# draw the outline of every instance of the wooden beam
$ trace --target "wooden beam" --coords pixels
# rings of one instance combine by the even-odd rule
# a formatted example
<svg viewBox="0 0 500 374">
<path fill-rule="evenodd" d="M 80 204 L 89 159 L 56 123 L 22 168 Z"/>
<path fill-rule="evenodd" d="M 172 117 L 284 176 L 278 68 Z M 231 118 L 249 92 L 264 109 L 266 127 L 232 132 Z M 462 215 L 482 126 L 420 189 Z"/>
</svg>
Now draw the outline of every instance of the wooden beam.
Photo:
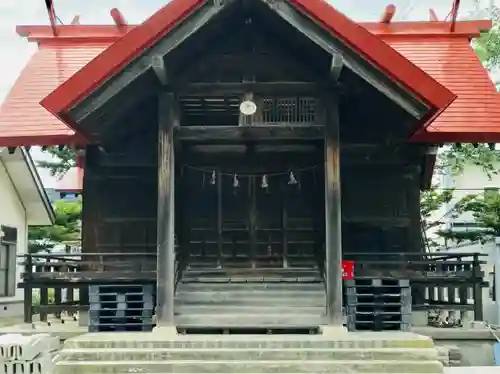
<svg viewBox="0 0 500 374">
<path fill-rule="evenodd" d="M 222 140 L 235 142 L 240 141 L 246 142 L 251 141 L 256 141 L 273 140 L 278 141 L 289 140 L 319 140 L 324 138 L 324 127 L 318 125 L 298 126 L 287 126 L 277 125 L 273 126 L 263 125 L 254 125 L 250 126 L 184 126 L 176 128 L 175 137 L 180 140 L 185 141 L 203 142 L 207 141 Z"/>
<path fill-rule="evenodd" d="M 318 145 L 296 144 L 291 144 L 284 144 L 250 145 L 252 146 L 245 145 L 223 144 L 214 145 L 214 144 L 193 145 L 188 148 L 192 151 L 209 155 L 214 154 L 243 154 L 251 150 L 256 154 L 259 153 L 305 153 L 316 152 L 318 148 Z"/>
<path fill-rule="evenodd" d="M 174 94 L 160 93 L 158 100 L 158 196 L 157 241 L 157 306 L 156 310 L 157 320 L 157 327 L 170 327 L 174 326 L 175 259 L 175 239 L 174 194 L 175 178 L 173 129 L 178 123 Z"/>
<path fill-rule="evenodd" d="M 327 304 L 327 323 L 332 326 L 339 327 L 343 327 L 342 304 L 342 271 L 341 264 L 342 260 L 341 197 L 340 162 L 340 148 L 339 125 L 338 100 L 337 96 L 328 99 L 327 123 L 325 127 L 325 142 L 324 146 L 325 152 L 325 238 L 326 264 L 325 263 L 326 274 Z"/>
<path fill-rule="evenodd" d="M 191 147 L 189 147 L 178 156 L 182 158 L 183 163 L 205 169 L 210 172 L 212 168 L 218 170 L 225 171 L 236 170 L 245 164 L 245 171 L 251 173 L 264 173 L 281 172 L 289 170 L 291 165 L 298 169 L 316 166 L 322 169 L 323 153 L 320 146 L 316 152 L 306 153 L 290 153 L 283 157 L 272 157 L 267 153 L 254 152 L 234 153 L 215 153 L 209 154 L 199 152 Z"/>
<path fill-rule="evenodd" d="M 347 67 L 364 80 L 417 119 L 421 118 L 428 113 L 428 107 L 405 89 L 394 82 L 383 72 L 379 70 L 368 61 L 364 60 L 354 51 L 327 33 L 306 16 L 295 9 L 287 1 L 279 0 L 271 2 L 267 2 L 271 10 L 275 12 L 283 19 L 300 32 L 324 50 L 332 55 L 342 53 L 345 66 Z"/>
<path fill-rule="evenodd" d="M 227 53 L 226 51 L 215 52 L 210 45 L 208 50 L 199 51 L 204 57 L 195 61 L 191 64 L 175 74 L 175 85 L 180 87 L 189 82 L 197 72 L 212 71 L 223 71 L 238 66 L 246 65 L 250 66 L 256 77 L 258 77 L 268 73 L 271 67 L 282 69 L 286 69 L 287 73 L 293 76 L 305 76 L 317 81 L 324 79 L 318 69 L 312 69 L 310 65 L 301 61 L 297 57 L 290 53 L 285 53 L 278 51 L 272 54 L 253 52 L 248 52 L 236 54 Z"/>
<path fill-rule="evenodd" d="M 233 95 L 244 95 L 250 92 L 257 94 L 288 94 L 293 93 L 295 96 L 303 94 L 311 95 L 325 90 L 327 86 L 318 82 L 245 82 L 223 83 L 215 83 L 189 83 L 173 89 L 181 96 L 200 96 L 207 97 Z"/>
<path fill-rule="evenodd" d="M 332 55 L 332 59 L 331 63 L 330 74 L 332 78 L 336 83 L 340 77 L 344 65 L 344 61 L 343 57 L 341 53 L 337 53 Z"/>
<path fill-rule="evenodd" d="M 153 56 L 165 56 L 184 42 L 192 35 L 214 18 L 217 14 L 229 4 L 233 0 L 227 0 L 221 4 L 217 3 L 210 6 L 201 7 L 185 20 L 177 27 L 169 33 L 153 47 L 130 65 L 115 77 L 111 79 L 81 103 L 76 106 L 70 113 L 73 120 L 79 123 L 94 112 L 102 108 L 106 103 L 125 89 L 133 82 L 152 68 Z"/>
<path fill-rule="evenodd" d="M 151 64 L 153 70 L 162 86 L 166 86 L 168 83 L 168 78 L 164 60 L 163 56 L 159 55 L 155 55 L 151 57 L 152 61 Z"/>
</svg>

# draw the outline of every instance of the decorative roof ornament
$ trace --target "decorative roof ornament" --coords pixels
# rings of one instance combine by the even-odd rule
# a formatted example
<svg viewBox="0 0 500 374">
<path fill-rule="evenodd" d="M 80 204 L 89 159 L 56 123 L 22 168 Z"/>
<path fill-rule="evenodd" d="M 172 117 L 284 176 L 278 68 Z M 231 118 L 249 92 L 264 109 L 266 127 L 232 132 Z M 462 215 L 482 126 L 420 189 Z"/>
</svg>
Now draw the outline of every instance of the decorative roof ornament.
<svg viewBox="0 0 500 374">
<path fill-rule="evenodd" d="M 257 106 L 253 101 L 249 100 L 244 100 L 240 105 L 240 111 L 243 115 L 250 116 L 255 114 L 257 110 Z"/>
</svg>

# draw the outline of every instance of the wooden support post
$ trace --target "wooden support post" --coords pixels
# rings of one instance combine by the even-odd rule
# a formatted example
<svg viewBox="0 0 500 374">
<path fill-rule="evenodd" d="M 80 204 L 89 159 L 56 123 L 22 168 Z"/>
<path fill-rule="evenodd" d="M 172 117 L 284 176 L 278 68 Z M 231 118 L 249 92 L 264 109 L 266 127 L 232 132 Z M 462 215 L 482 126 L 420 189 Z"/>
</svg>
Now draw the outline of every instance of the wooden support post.
<svg viewBox="0 0 500 374">
<path fill-rule="evenodd" d="M 288 208 L 288 203 L 289 199 L 288 196 L 289 192 L 287 188 L 288 187 L 284 179 L 280 181 L 281 187 L 281 206 L 282 210 L 281 215 L 281 223 L 283 246 L 283 267 L 288 269 Z"/>
<path fill-rule="evenodd" d="M 53 304 L 57 306 L 61 306 L 62 304 L 62 288 L 60 287 L 55 287 L 54 290 L 54 302 Z M 62 317 L 62 314 L 60 310 L 55 313 L 55 317 L 59 319 L 63 318 Z"/>
<path fill-rule="evenodd" d="M 25 270 L 23 277 L 24 289 L 24 323 L 33 323 L 33 294 L 32 281 L 33 266 L 32 255 L 28 254 L 26 257 Z"/>
<path fill-rule="evenodd" d="M 49 303 L 49 290 L 47 286 L 43 284 L 40 288 L 40 306 L 43 307 L 48 305 Z M 48 263 L 48 259 L 47 258 L 45 264 L 38 267 L 37 268 L 37 273 L 40 272 L 45 272 L 50 269 L 47 268 Z M 46 322 L 48 321 L 47 314 L 45 311 L 44 312 L 40 312 L 40 321 L 42 322 Z"/>
<path fill-rule="evenodd" d="M 252 266 L 252 268 L 256 268 L 258 260 L 257 259 L 257 220 L 256 197 L 256 176 L 248 176 L 248 191 L 250 199 L 249 200 L 248 221 L 249 219 L 249 233 L 250 255 L 250 259 Z"/>
<path fill-rule="evenodd" d="M 341 267 L 342 255 L 341 207 L 340 158 L 340 148 L 339 127 L 338 104 L 336 96 L 329 96 L 325 104 L 327 109 L 327 119 L 325 129 L 325 231 L 326 269 L 327 315 L 327 322 L 329 326 L 341 327 L 343 324 L 342 311 L 342 271 Z"/>
<path fill-rule="evenodd" d="M 223 268 L 223 252 L 224 248 L 223 247 L 224 243 L 223 230 L 223 217 L 222 213 L 223 205 L 222 182 L 222 175 L 219 171 L 216 174 L 217 199 L 217 226 L 218 248 L 218 266 Z"/>
<path fill-rule="evenodd" d="M 158 191 L 157 236 L 157 307 L 156 311 L 157 327 L 174 327 L 175 262 L 174 223 L 175 216 L 174 211 L 174 179 L 175 175 L 174 160 L 174 149 L 173 128 L 178 124 L 177 109 L 174 94 L 160 93 L 158 104 Z"/>
<path fill-rule="evenodd" d="M 483 315 L 483 301 L 482 284 L 483 274 L 481 269 L 481 265 L 479 256 L 476 253 L 473 258 L 474 263 L 473 266 L 473 273 L 474 283 L 473 288 L 474 310 L 474 321 L 483 321 L 484 316 Z M 496 301 L 497 305 L 499 301 L 498 298 Z"/>
</svg>

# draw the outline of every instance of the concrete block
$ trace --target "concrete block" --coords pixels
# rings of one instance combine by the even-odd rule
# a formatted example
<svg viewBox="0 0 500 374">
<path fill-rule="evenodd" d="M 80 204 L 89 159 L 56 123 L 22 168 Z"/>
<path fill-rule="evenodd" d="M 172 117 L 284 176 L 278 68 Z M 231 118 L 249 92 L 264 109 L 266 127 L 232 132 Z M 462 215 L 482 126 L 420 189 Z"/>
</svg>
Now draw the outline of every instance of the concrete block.
<svg viewBox="0 0 500 374">
<path fill-rule="evenodd" d="M 27 361 L 12 361 L 0 363 L 0 374 L 53 374 L 55 369 L 55 365 L 53 363 L 51 354 L 43 354 L 31 360 Z"/>
<path fill-rule="evenodd" d="M 89 324 L 89 315 L 88 311 L 80 311 L 79 314 L 78 318 L 79 326 L 82 327 L 87 327 Z"/>
<path fill-rule="evenodd" d="M 35 357 L 44 352 L 48 352 L 59 349 L 59 339 L 52 337 L 48 334 L 40 334 L 25 336 L 18 334 L 8 334 L 0 336 L 0 355 L 3 361 L 22 360 L 24 361 L 31 360 Z"/>
</svg>

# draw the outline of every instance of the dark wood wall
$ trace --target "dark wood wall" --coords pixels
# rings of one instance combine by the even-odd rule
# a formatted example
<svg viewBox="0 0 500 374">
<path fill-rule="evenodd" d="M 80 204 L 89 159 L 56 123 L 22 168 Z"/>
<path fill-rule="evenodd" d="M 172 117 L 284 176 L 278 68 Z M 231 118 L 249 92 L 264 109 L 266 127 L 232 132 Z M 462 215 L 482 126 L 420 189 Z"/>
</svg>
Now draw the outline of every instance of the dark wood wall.
<svg viewBox="0 0 500 374">
<path fill-rule="evenodd" d="M 420 213 L 420 191 L 419 187 L 420 173 L 418 165 L 378 165 L 367 162 L 366 165 L 346 166 L 341 168 L 342 188 L 343 240 L 343 253 L 371 253 L 418 252 L 422 251 L 421 242 Z"/>
<path fill-rule="evenodd" d="M 84 179 L 83 208 L 83 253 L 156 253 L 157 193 L 157 124 L 145 124 L 142 132 L 136 136 L 102 150 L 95 146 L 89 146 L 86 151 L 86 161 Z M 145 255 L 143 259 L 135 257 L 127 259 L 134 270 L 153 269 L 156 265 L 156 257 Z M 118 262 L 116 258 L 108 257 L 106 262 Z"/>
<path fill-rule="evenodd" d="M 127 142 L 104 151 L 92 146 L 87 149 L 84 185 L 83 225 L 83 251 L 87 253 L 156 253 L 157 175 L 157 155 L 156 132 L 153 126 L 151 131 L 147 131 Z M 343 153 L 341 173 L 342 183 L 343 249 L 345 253 L 362 252 L 376 253 L 420 251 L 419 188 L 420 173 L 418 168 L 419 156 L 415 146 L 408 145 L 405 158 L 399 153 L 392 155 L 392 164 L 388 164 L 391 157 L 387 156 L 385 165 L 374 159 L 363 164 L 352 161 L 357 157 L 348 152 Z M 214 214 L 208 214 L 216 232 L 216 197 L 211 192 L 210 175 L 196 172 L 197 178 L 205 178 L 189 184 L 190 192 L 181 194 L 188 198 L 190 203 L 177 200 L 177 209 L 180 215 L 182 206 L 190 209 L 187 216 L 202 218 L 202 208 L 211 208 Z M 143 260 L 132 259 L 135 266 L 154 267 L 155 256 L 145 256 Z M 225 176 L 224 188 L 232 189 L 231 177 Z M 306 201 L 299 195 L 294 198 L 298 204 Z M 321 173 L 317 173 L 317 183 L 323 183 Z M 317 204 L 324 204 L 324 199 L 312 199 Z M 272 190 L 276 189 L 275 180 L 271 177 Z M 240 178 L 244 190 L 246 178 Z M 323 220 L 316 220 L 316 225 L 323 225 Z M 199 193 L 198 199 L 194 195 L 197 189 Z M 202 200 L 206 203 L 194 204 Z M 213 243 L 217 241 L 214 233 Z M 304 188 L 303 194 L 309 190 Z M 177 162 L 183 163 L 178 157 Z M 270 209 L 272 204 L 266 204 Z"/>
</svg>

